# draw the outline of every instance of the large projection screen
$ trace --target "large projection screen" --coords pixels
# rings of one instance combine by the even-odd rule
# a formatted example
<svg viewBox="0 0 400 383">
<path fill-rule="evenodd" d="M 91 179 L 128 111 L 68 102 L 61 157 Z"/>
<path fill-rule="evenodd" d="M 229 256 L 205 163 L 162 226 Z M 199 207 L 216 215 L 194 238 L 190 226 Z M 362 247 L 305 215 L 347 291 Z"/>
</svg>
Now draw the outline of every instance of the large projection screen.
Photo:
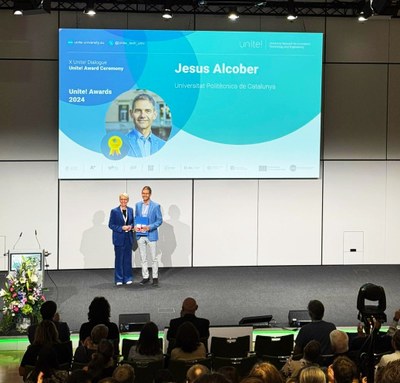
<svg viewBox="0 0 400 383">
<path fill-rule="evenodd" d="M 60 29 L 59 37 L 59 179 L 216 179 L 319 178 L 322 57 L 322 33 L 310 33 L 172 31 Z"/>
</svg>

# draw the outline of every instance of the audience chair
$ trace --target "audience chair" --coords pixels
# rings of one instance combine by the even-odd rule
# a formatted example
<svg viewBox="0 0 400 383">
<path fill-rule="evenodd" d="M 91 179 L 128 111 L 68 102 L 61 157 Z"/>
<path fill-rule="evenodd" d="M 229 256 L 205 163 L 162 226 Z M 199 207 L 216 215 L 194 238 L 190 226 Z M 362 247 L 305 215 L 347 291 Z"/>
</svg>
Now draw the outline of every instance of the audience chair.
<svg viewBox="0 0 400 383">
<path fill-rule="evenodd" d="M 250 335 L 234 338 L 212 337 L 211 342 L 211 353 L 213 357 L 234 358 L 242 358 L 247 356 L 250 350 Z"/>
<path fill-rule="evenodd" d="M 164 359 L 161 360 L 153 361 L 140 360 L 142 361 L 123 361 L 122 364 L 130 364 L 134 368 L 135 374 L 135 382 L 144 383 L 153 383 L 157 375 L 158 371 L 164 368 Z"/>
<path fill-rule="evenodd" d="M 267 361 L 274 365 L 280 370 L 290 356 L 293 349 L 294 343 L 294 334 L 287 335 L 278 337 L 263 336 L 257 335 L 255 343 L 255 352 L 257 356 L 260 360 Z"/>
<path fill-rule="evenodd" d="M 170 360 L 169 363 L 168 368 L 171 374 L 174 379 L 174 382 L 181 383 L 186 382 L 186 374 L 190 367 L 196 364 L 201 364 L 207 366 L 211 372 L 212 365 L 212 361 L 211 357 L 208 357 L 204 359 L 188 360 L 189 361 L 180 360 Z"/>
<path fill-rule="evenodd" d="M 124 339 L 126 338 L 122 339 L 122 348 L 121 352 L 123 360 L 126 361 L 128 360 L 129 352 L 131 348 L 131 347 L 136 346 L 136 345 L 138 342 L 138 340 L 130 339 Z"/>
</svg>

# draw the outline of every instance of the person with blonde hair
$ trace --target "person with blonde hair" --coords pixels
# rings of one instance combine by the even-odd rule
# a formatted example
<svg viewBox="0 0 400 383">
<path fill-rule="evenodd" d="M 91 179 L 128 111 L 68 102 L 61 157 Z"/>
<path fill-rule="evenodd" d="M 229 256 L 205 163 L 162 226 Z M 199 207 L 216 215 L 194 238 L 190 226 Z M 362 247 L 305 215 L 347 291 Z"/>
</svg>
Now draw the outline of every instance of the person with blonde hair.
<svg viewBox="0 0 400 383">
<path fill-rule="evenodd" d="M 263 363 L 259 363 L 255 364 L 249 374 L 249 377 L 257 377 L 261 379 L 264 383 L 283 383 L 283 379 L 276 367 L 270 363 L 266 362 L 261 362 Z"/>
<path fill-rule="evenodd" d="M 301 370 L 299 376 L 299 383 L 326 383 L 326 377 L 325 373 L 318 367 L 312 366 L 311 367 L 307 367 Z"/>
<path fill-rule="evenodd" d="M 134 226 L 134 213 L 132 208 L 127 206 L 129 200 L 129 196 L 126 192 L 119 195 L 119 206 L 111 210 L 108 227 L 112 230 L 112 241 L 114 246 L 115 256 L 115 262 L 114 281 L 116 286 L 120 286 L 123 284 L 131 285 L 133 281 L 132 266 L 132 252 L 134 244 L 134 234 L 133 230 Z"/>
<path fill-rule="evenodd" d="M 211 373 L 210 372 L 210 371 L 207 366 L 206 366 L 199 364 L 195 364 L 189 368 L 186 374 L 187 382 L 188 383 L 192 383 L 197 379 L 203 375 Z"/>
</svg>

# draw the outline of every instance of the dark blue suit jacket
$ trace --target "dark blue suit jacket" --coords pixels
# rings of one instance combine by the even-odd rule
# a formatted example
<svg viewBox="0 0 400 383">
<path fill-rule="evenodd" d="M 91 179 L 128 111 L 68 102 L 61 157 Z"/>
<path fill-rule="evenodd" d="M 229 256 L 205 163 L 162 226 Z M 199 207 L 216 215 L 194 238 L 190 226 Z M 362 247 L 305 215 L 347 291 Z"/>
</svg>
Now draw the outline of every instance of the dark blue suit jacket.
<svg viewBox="0 0 400 383">
<path fill-rule="evenodd" d="M 109 228 L 113 231 L 112 235 L 112 239 L 114 246 L 124 246 L 125 237 L 127 236 L 131 246 L 133 242 L 133 232 L 131 231 L 127 233 L 122 228 L 122 226 L 129 225 L 134 225 L 134 216 L 132 207 L 127 207 L 127 220 L 125 224 L 123 215 L 119 206 L 111 210 L 109 222 Z"/>
</svg>

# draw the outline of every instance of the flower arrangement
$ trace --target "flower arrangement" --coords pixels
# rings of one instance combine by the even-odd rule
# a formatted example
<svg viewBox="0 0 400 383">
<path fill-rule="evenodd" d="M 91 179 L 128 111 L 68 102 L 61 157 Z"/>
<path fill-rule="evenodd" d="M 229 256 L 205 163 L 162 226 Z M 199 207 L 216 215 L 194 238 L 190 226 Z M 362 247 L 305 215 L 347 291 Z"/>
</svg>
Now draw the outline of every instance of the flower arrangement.
<svg viewBox="0 0 400 383">
<path fill-rule="evenodd" d="M 3 314 L 3 318 L 0 324 L 0 329 L 5 333 L 17 327 L 17 324 L 25 318 L 29 318 L 32 323 L 36 323 L 40 318 L 40 307 L 45 300 L 37 273 L 37 265 L 35 260 L 31 258 L 26 258 L 22 257 L 22 262 L 16 272 L 12 272 L 6 277 L 5 288 L 0 291 L 0 296 L 4 299 Z"/>
</svg>

